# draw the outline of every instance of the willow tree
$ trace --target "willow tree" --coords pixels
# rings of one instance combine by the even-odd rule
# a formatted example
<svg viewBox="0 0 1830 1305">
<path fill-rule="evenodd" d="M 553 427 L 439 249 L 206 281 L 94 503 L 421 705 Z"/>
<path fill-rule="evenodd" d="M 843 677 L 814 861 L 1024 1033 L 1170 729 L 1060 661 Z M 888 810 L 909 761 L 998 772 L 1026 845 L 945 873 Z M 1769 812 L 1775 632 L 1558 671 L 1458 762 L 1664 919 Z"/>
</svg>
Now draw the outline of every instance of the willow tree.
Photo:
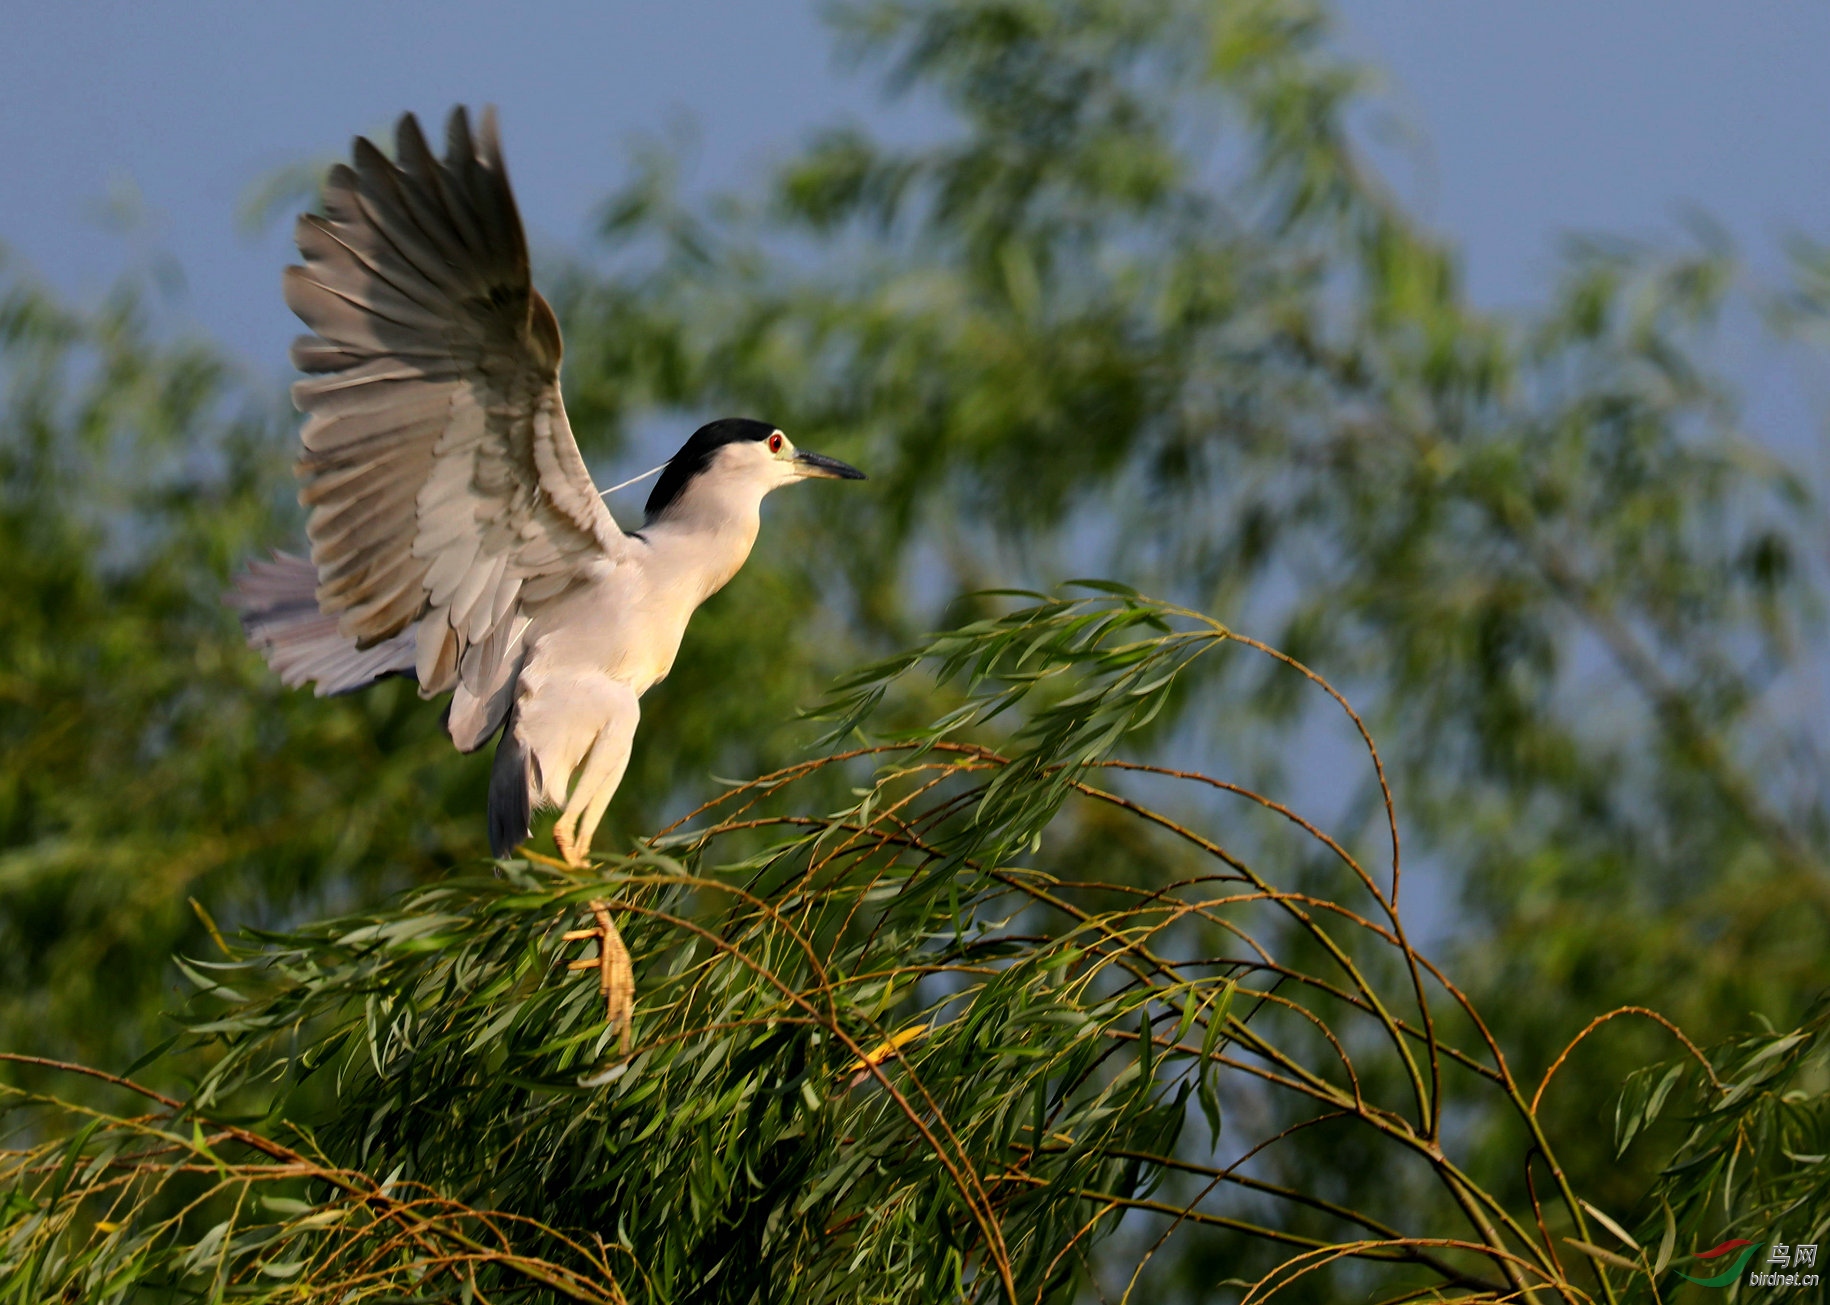
<svg viewBox="0 0 1830 1305">
<path fill-rule="evenodd" d="M 384 909 L 328 922 L 186 967 L 198 991 L 186 1034 L 206 1071 L 184 1100 L 101 1075 L 134 1104 L 120 1114 L 12 1091 L 12 1114 L 58 1139 L 6 1153 L 0 1292 L 21 1299 L 764 1301 L 1036 1301 L 1221 1287 L 1188 1274 L 1202 1258 L 1225 1262 L 1242 1299 L 1439 1296 L 1498 1301 L 1657 1298 L 1659 1278 L 1715 1243 L 1718 1228 L 1824 1227 L 1830 1188 L 1812 1176 L 1830 1119 L 1826 1020 L 1706 1055 L 1666 1020 L 1677 1063 L 1628 1094 L 1621 1143 L 1678 1102 L 1701 1117 L 1656 1196 L 1663 1218 L 1643 1241 L 1574 1187 L 1540 1108 L 1565 1058 L 1533 1082 L 1521 1076 L 1469 998 L 1406 934 L 1399 820 L 1374 742 L 1345 698 L 1301 663 L 1205 618 L 1102 584 L 1103 597 L 1032 602 L 842 680 L 824 711 L 850 745 L 728 789 L 633 850 L 577 873 L 536 852 L 419 890 Z M 1172 702 L 1195 665 L 1250 653 L 1345 715 L 1362 741 L 1388 834 L 1380 862 L 1365 862 L 1300 812 L 1241 785 L 1116 754 Z M 1502 1114 L 1521 1134 L 1510 1155 L 1531 1195 L 1521 1203 L 1483 1186 L 1451 1121 L 1470 1108 Z M 1294 1186 L 1268 1176 L 1298 1140 L 1312 1152 L 1366 1155 L 1397 1181 L 1339 1195 L 1321 1163 Z M 1288 826 L 1331 868 L 1321 880 L 1228 849 L 1255 817 Z M 880 736 L 866 731 L 904 679 L 927 672 L 954 704 L 936 723 Z M 635 958 L 639 1013 L 624 1027 L 606 997 L 623 957 L 612 915 Z M 1144 794 L 1189 785 L 1212 814 L 1204 827 L 1174 820 Z M 809 809 L 807 780 L 833 770 L 857 781 L 840 810 Z"/>
</svg>

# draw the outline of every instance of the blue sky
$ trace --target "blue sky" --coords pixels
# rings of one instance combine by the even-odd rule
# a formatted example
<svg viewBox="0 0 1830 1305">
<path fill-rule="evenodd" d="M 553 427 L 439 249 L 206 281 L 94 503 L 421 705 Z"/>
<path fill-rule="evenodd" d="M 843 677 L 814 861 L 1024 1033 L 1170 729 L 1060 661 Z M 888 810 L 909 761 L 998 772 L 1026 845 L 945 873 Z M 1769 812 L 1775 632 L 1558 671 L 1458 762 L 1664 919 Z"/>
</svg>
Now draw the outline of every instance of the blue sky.
<svg viewBox="0 0 1830 1305">
<path fill-rule="evenodd" d="M 1570 233 L 1603 232 L 1675 244 L 1687 215 L 1703 215 L 1723 226 L 1755 275 L 1768 280 L 1783 275 L 1785 236 L 1801 232 L 1830 240 L 1830 6 L 1789 3 L 1728 4 L 1701 0 L 1346 0 L 1347 49 L 1383 69 L 1385 106 L 1412 132 L 1405 144 L 1380 151 L 1380 163 L 1413 208 L 1461 247 L 1470 295 L 1482 305 L 1516 307 L 1542 302 L 1556 272 L 1558 247 Z M 1822 486 L 1830 485 L 1830 443 L 1823 438 L 1830 409 L 1830 377 L 1821 358 L 1777 347 L 1744 312 L 1729 320 L 1717 362 L 1741 396 L 1748 429 Z"/>
<path fill-rule="evenodd" d="M 1484 303 L 1516 303 L 1536 298 L 1552 269 L 1557 236 L 1573 229 L 1668 237 L 1686 207 L 1710 214 L 1729 229 L 1757 265 L 1773 269 L 1778 236 L 1799 229 L 1830 237 L 1830 6 L 1774 3 L 1730 4 L 1674 0 L 1487 0 L 1463 4 L 1446 0 L 1357 0 L 1346 5 L 1348 48 L 1385 68 L 1389 106 L 1423 132 L 1405 190 L 1424 214 L 1466 247 L 1471 292 Z"/>
<path fill-rule="evenodd" d="M 169 249 L 185 274 L 184 315 L 277 377 L 294 327 L 278 298 L 278 274 L 289 253 L 283 223 L 256 241 L 237 228 L 236 211 L 251 182 L 283 164 L 340 150 L 353 132 L 381 129 L 404 107 L 435 117 L 456 100 L 501 104 L 511 166 L 535 241 L 564 248 L 582 240 L 593 207 L 623 173 L 632 143 L 690 117 L 701 136 L 699 182 L 740 186 L 820 124 L 842 115 L 886 117 L 872 87 L 835 66 L 814 6 L 801 0 L 672 0 L 671 4 L 327 3 L 307 7 L 192 0 L 179 6 L 92 0 L 29 7 L 13 0 L 0 60 L 0 241 L 59 289 L 92 299 L 131 258 Z M 1801 229 L 1830 236 L 1830 5 L 1645 0 L 1347 0 L 1344 37 L 1348 50 L 1385 69 L 1385 107 L 1413 133 L 1378 155 L 1412 205 L 1464 248 L 1470 289 L 1480 303 L 1511 306 L 1541 298 L 1563 232 L 1601 230 L 1669 238 L 1686 207 L 1714 215 L 1762 268 L 1775 268 L 1779 235 Z M 107 197 L 135 194 L 145 216 L 138 234 L 124 237 L 100 219 Z M 905 109 L 889 115 L 892 130 L 919 132 L 937 120 Z M 1761 389 L 1766 358 L 1742 360 L 1746 382 Z"/>
<path fill-rule="evenodd" d="M 97 220 L 105 196 L 137 189 L 152 220 L 134 243 L 171 249 L 185 273 L 189 314 L 215 336 L 279 368 L 295 328 L 278 297 L 280 269 L 288 259 L 288 223 L 251 242 L 235 217 L 250 182 L 287 163 L 343 150 L 352 134 L 384 130 L 406 108 L 438 123 L 451 103 L 496 101 L 502 109 L 508 159 L 534 240 L 568 246 L 582 239 L 591 210 L 623 172 L 631 144 L 691 116 L 700 131 L 705 179 L 735 184 L 833 113 L 869 108 L 870 96 L 834 74 L 824 34 L 809 4 L 672 0 L 666 4 L 329 3 L 311 7 L 195 1 L 174 5 L 77 0 L 14 15 L 0 53 L 0 163 L 12 183 L 0 189 L 0 239 L 56 286 L 84 295 L 100 292 L 124 263 L 124 242 Z"/>
</svg>

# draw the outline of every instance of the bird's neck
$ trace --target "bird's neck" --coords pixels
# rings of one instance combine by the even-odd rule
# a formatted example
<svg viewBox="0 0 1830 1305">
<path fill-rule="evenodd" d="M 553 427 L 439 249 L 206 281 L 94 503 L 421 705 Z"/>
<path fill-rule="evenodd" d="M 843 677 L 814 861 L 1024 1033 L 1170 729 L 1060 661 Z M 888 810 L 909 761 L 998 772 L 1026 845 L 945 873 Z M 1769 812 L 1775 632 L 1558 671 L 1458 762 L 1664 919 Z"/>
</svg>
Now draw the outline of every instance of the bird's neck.
<svg viewBox="0 0 1830 1305">
<path fill-rule="evenodd" d="M 691 484 L 660 520 L 644 526 L 641 533 L 649 543 L 656 563 L 666 573 L 667 583 L 690 590 L 695 607 L 723 587 L 745 563 L 759 534 L 761 490 L 755 485 L 732 479 L 701 477 L 701 483 Z"/>
</svg>

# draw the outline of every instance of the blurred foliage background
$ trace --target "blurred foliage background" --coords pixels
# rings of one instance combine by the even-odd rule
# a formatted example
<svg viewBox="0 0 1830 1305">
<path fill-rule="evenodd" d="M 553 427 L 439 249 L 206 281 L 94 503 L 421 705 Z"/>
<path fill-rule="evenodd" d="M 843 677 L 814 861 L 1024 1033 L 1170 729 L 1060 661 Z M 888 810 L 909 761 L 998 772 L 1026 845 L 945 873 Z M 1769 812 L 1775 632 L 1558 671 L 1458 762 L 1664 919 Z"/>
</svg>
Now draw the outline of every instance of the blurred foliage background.
<svg viewBox="0 0 1830 1305">
<path fill-rule="evenodd" d="M 1705 1043 L 1806 1018 L 1830 954 L 1820 598 L 1826 535 L 1820 486 L 1750 430 L 1715 364 L 1726 315 L 1795 341 L 1830 341 L 1830 253 L 1802 240 L 1792 285 L 1755 285 L 1707 230 L 1680 249 L 1593 240 L 1575 247 L 1531 314 L 1477 313 L 1460 293 L 1454 247 L 1399 207 L 1347 141 L 1366 81 L 1331 45 L 1327 7 L 1300 0 L 867 0 L 833 10 L 833 36 L 866 77 L 946 106 L 951 134 L 919 148 L 885 144 L 859 123 L 822 134 L 755 193 L 682 199 L 673 156 L 658 147 L 605 203 L 600 242 L 542 271 L 566 327 L 568 405 L 589 457 L 668 447 L 706 415 L 754 413 L 871 472 L 866 492 L 782 495 L 747 570 L 699 614 L 675 672 L 644 704 L 646 728 L 601 842 L 613 847 L 698 804 L 717 782 L 799 757 L 812 734 L 794 716 L 835 673 L 983 610 L 974 589 L 1105 575 L 1213 614 L 1319 668 L 1360 707 L 1387 755 L 1413 867 L 1406 907 L 1530 1079 L 1598 1012 L 1623 1003 L 1657 1007 Z M 121 1068 L 164 1039 L 179 977 L 169 958 L 211 952 L 207 924 L 275 926 L 362 905 L 481 857 L 486 756 L 454 756 L 430 707 L 398 682 L 333 702 L 282 690 L 242 643 L 218 595 L 243 558 L 296 540 L 289 411 L 269 381 L 237 372 L 209 342 L 174 338 L 149 287 L 128 283 L 92 313 L 61 305 L 17 265 L 0 265 L 0 630 L 0 1046 Z M 1193 672 L 1152 728 L 1151 749 L 1324 813 L 1349 846 L 1378 858 L 1378 794 L 1338 762 L 1349 742 L 1285 681 L 1232 660 Z M 1621 1025 L 1583 1043 L 1545 1108 L 1567 1128 L 1594 1129 L 1594 1152 L 1563 1155 L 1586 1189 L 1628 1207 L 1650 1181 L 1605 1144 L 1619 1085 L 1671 1047 L 1657 1028 Z M 1087 858 L 1123 852 L 1093 823 L 1075 831 Z M 934 705 L 911 689 L 893 709 L 916 719 Z M 1189 1283 L 1225 1275 L 1191 1262 Z"/>
</svg>

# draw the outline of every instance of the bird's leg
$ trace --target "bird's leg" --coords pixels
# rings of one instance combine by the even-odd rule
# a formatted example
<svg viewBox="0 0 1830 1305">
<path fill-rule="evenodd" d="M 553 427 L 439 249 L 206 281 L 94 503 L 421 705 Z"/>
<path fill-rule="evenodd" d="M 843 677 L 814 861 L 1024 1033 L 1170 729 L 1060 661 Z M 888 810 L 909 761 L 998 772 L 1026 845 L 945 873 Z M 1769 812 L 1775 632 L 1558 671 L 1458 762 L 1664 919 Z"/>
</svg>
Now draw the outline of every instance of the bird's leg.
<svg viewBox="0 0 1830 1305">
<path fill-rule="evenodd" d="M 577 824 L 576 845 L 581 849 L 580 860 L 588 853 L 595 833 L 621 778 L 622 766 L 618 765 L 618 774 L 610 781 L 601 785 L 586 805 Z M 628 750 L 625 746 L 622 760 L 626 765 Z"/>
<path fill-rule="evenodd" d="M 571 869 L 581 869 L 588 863 L 591 835 L 595 832 L 594 827 L 584 835 L 582 841 L 578 836 L 579 821 L 595 790 L 585 787 L 592 776 L 588 765 L 586 771 L 582 773 L 566 806 L 553 828 L 553 838 L 562 858 Z"/>
<path fill-rule="evenodd" d="M 594 744 L 566 805 L 553 828 L 553 837 L 561 857 L 571 869 L 581 869 L 587 864 L 590 847 L 589 835 L 580 843 L 577 837 L 579 819 L 596 789 L 594 770 L 591 762 L 599 748 Z"/>
<path fill-rule="evenodd" d="M 599 680 L 594 688 L 605 711 L 564 809 L 553 830 L 556 844 L 567 865 L 575 869 L 586 865 L 592 837 L 625 772 L 639 715 L 638 697 L 630 687 L 617 681 Z M 630 1041 L 634 999 L 633 971 L 630 956 L 604 901 L 588 903 L 597 923 L 594 929 L 568 932 L 566 941 L 595 938 L 599 943 L 598 957 L 572 962 L 569 969 L 596 968 L 610 1021 L 618 1029 L 621 1049 L 627 1051 Z"/>
<path fill-rule="evenodd" d="M 639 718 L 639 706 L 634 693 L 622 684 L 613 684 L 614 694 L 609 715 L 593 740 L 563 812 L 554 826 L 554 839 L 563 859 L 573 868 L 581 868 L 586 864 L 593 836 L 612 796 L 619 786 L 629 759 L 634 732 Z"/>
<path fill-rule="evenodd" d="M 571 962 L 567 969 L 594 969 L 598 972 L 600 990 L 606 1001 L 607 1019 L 619 1031 L 619 1051 L 626 1053 L 631 1043 L 634 996 L 633 970 L 630 955 L 611 917 L 608 904 L 597 899 L 587 903 L 597 923 L 595 928 L 566 932 L 564 941 L 595 939 L 599 944 L 598 956 Z"/>
<path fill-rule="evenodd" d="M 554 840 L 563 862 L 571 869 L 582 869 L 587 863 L 589 848 L 585 848 L 582 853 L 575 851 L 572 830 L 574 822 L 563 813 L 553 830 Z"/>
</svg>

